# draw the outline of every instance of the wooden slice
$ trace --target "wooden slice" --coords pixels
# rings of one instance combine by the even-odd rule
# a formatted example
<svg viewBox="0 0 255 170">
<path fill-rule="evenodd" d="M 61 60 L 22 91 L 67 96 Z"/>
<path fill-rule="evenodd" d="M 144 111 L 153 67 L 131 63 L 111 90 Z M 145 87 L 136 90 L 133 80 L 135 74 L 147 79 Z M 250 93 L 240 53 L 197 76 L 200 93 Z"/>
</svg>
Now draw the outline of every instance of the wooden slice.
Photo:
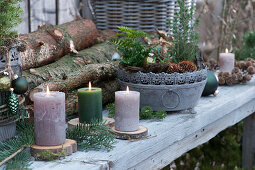
<svg viewBox="0 0 255 170">
<path fill-rule="evenodd" d="M 139 126 L 138 130 L 137 131 L 127 132 L 119 131 L 115 129 L 115 125 L 113 128 L 112 126 L 112 129 L 115 133 L 116 131 L 115 135 L 117 139 L 129 140 L 132 139 L 140 139 L 146 137 L 148 134 L 148 130 L 147 128 L 143 126 Z"/>
<path fill-rule="evenodd" d="M 58 153 L 63 151 L 63 149 L 66 153 L 66 155 L 70 155 L 75 152 L 77 151 L 77 142 L 75 140 L 67 139 L 66 139 L 65 143 L 63 145 L 51 146 L 46 146 L 32 145 L 30 149 L 31 155 L 35 157 L 35 158 L 38 156 L 35 156 L 39 153 L 47 150 L 52 152 L 54 153 Z"/>
<path fill-rule="evenodd" d="M 71 130 L 76 126 L 79 124 L 79 118 L 74 118 L 76 119 L 70 119 L 72 120 L 68 121 L 68 129 Z M 115 120 L 111 118 L 105 117 L 103 117 L 103 121 L 107 121 L 105 122 L 110 124 L 109 125 L 111 128 L 114 124 Z"/>
</svg>

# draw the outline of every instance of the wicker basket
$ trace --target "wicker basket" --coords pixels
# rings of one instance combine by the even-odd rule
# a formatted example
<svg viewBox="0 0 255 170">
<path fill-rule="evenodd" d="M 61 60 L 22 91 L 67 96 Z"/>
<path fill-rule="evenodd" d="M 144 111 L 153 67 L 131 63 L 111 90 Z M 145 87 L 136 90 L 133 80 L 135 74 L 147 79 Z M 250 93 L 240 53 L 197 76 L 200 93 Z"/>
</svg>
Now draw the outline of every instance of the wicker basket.
<svg viewBox="0 0 255 170">
<path fill-rule="evenodd" d="M 95 17 L 95 21 L 98 29 L 112 29 L 116 30 L 117 26 L 125 26 L 129 27 L 133 29 L 137 29 L 149 32 L 155 31 L 155 29 L 164 30 L 168 31 L 169 29 L 167 23 L 168 20 L 172 20 L 174 16 L 175 11 L 178 10 L 178 7 L 175 0 L 107 0 L 109 1 L 101 0 L 92 0 L 93 13 Z M 186 0 L 186 5 L 190 6 L 195 3 L 196 0 Z"/>
</svg>

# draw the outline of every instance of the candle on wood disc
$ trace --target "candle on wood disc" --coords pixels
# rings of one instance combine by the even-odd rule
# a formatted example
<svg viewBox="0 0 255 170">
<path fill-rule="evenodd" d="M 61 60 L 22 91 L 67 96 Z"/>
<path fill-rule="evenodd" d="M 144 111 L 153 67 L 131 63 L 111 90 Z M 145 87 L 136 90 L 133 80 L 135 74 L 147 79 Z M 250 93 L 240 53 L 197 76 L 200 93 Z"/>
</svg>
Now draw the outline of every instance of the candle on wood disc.
<svg viewBox="0 0 255 170">
<path fill-rule="evenodd" d="M 52 91 L 50 92 L 47 86 L 47 92 L 39 92 L 34 94 L 34 114 L 35 136 L 35 143 L 36 145 L 45 146 L 54 146 L 64 144 L 66 139 L 66 135 L 65 108 L 65 93 L 61 92 Z"/>
<path fill-rule="evenodd" d="M 220 53 L 219 59 L 220 67 L 220 71 L 223 72 L 227 72 L 232 73 L 232 71 L 234 68 L 235 58 L 235 54 L 232 53 L 228 53 L 228 49 L 227 48 L 225 53 Z"/>
<path fill-rule="evenodd" d="M 119 91 L 115 92 L 115 129 L 119 131 L 134 131 L 138 130 L 139 124 L 139 115 L 140 97 L 140 93 L 135 91 L 129 91 L 129 90 L 127 86 L 127 91 Z"/>
<path fill-rule="evenodd" d="M 89 123 L 93 120 L 102 120 L 102 90 L 101 88 L 97 88 L 91 87 L 91 83 L 89 81 L 89 88 L 82 88 L 78 90 L 78 105 L 79 121 L 82 123 Z"/>
</svg>

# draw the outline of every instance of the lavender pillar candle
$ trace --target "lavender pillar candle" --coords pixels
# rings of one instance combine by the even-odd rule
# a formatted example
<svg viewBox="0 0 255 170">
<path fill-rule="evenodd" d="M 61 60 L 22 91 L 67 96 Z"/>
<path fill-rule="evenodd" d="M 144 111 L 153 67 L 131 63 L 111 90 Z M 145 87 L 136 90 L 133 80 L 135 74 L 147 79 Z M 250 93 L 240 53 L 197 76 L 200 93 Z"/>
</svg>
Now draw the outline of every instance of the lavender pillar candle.
<svg viewBox="0 0 255 170">
<path fill-rule="evenodd" d="M 49 92 L 39 92 L 34 94 L 34 115 L 35 137 L 35 143 L 36 145 L 45 146 L 53 146 L 60 145 L 65 143 L 66 135 L 65 131 L 66 127 L 65 120 L 65 93 L 59 92 L 51 92 L 47 91 Z"/>
<path fill-rule="evenodd" d="M 139 113 L 140 97 L 140 93 L 135 91 L 118 91 L 116 92 L 115 93 L 115 129 L 119 131 L 134 131 L 138 130 L 139 124 Z"/>
<path fill-rule="evenodd" d="M 232 71 L 234 68 L 235 58 L 235 54 L 231 53 L 228 53 L 228 49 L 227 48 L 225 53 L 220 53 L 219 57 L 220 71 L 223 72 L 227 72 L 232 73 Z"/>
</svg>

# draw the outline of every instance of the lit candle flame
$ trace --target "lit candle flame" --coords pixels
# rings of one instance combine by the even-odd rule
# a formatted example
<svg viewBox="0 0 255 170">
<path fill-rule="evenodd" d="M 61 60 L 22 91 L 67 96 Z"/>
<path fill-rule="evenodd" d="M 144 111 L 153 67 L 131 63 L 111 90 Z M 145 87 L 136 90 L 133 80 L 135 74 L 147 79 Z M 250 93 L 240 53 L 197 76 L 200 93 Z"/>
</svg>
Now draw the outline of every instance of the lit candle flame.
<svg viewBox="0 0 255 170">
<path fill-rule="evenodd" d="M 126 92 L 129 93 L 129 87 L 127 85 Z"/>
<path fill-rule="evenodd" d="M 226 48 L 225 51 L 225 53 L 228 53 L 228 48 Z"/>
<path fill-rule="evenodd" d="M 90 81 L 89 83 L 89 90 L 90 92 L 92 88 L 91 83 Z"/>
<path fill-rule="evenodd" d="M 47 85 L 46 97 L 47 96 L 51 95 L 50 94 L 49 86 Z"/>
</svg>

